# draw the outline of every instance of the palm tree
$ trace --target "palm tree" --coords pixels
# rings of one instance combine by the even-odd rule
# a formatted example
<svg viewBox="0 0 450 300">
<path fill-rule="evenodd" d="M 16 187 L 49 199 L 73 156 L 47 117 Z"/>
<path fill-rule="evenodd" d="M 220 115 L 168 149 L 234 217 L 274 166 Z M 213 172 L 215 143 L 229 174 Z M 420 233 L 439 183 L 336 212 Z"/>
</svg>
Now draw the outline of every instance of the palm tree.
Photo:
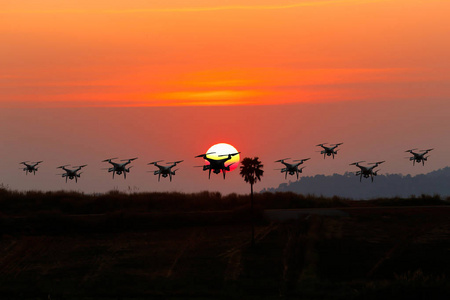
<svg viewBox="0 0 450 300">
<path fill-rule="evenodd" d="M 241 162 L 240 171 L 240 175 L 243 177 L 245 182 L 250 183 L 251 187 L 251 202 L 252 224 L 252 230 L 251 245 L 254 246 L 254 215 L 253 206 L 254 208 L 253 201 L 253 185 L 258 181 L 260 181 L 264 171 L 262 170 L 263 166 L 260 161 L 258 157 L 252 158 L 245 157 Z"/>
</svg>

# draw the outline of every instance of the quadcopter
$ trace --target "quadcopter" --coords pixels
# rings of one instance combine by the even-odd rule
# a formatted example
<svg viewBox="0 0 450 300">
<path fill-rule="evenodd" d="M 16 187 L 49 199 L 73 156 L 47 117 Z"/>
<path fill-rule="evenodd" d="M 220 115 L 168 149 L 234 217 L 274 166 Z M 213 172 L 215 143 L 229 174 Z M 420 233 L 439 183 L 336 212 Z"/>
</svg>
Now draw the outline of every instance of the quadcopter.
<svg viewBox="0 0 450 300">
<path fill-rule="evenodd" d="M 78 174 L 77 172 L 87 165 L 75 166 L 72 167 L 76 169 L 67 169 L 66 167 L 71 165 L 64 165 L 62 166 L 56 167 L 59 168 L 65 171 L 66 173 L 61 174 L 57 174 L 60 175 L 64 178 L 65 176 L 66 180 L 66 184 L 67 183 L 67 179 L 75 179 L 76 183 L 77 182 L 77 178 L 79 178 L 82 173 L 82 172 Z"/>
<path fill-rule="evenodd" d="M 230 166 L 231 166 L 236 163 L 229 164 L 228 166 L 225 166 L 225 163 L 229 160 L 234 156 L 239 154 L 240 152 L 229 154 L 218 155 L 219 157 L 223 157 L 225 156 L 227 158 L 219 159 L 214 159 L 207 156 L 216 153 L 214 152 L 209 152 L 211 153 L 201 154 L 194 157 L 196 158 L 201 157 L 208 161 L 210 165 L 204 165 L 199 167 L 203 167 L 203 171 L 209 170 L 209 180 L 211 175 L 211 171 L 213 171 L 213 173 L 218 174 L 221 172 L 223 173 L 223 177 L 225 180 L 225 177 L 226 171 L 230 171 Z"/>
<path fill-rule="evenodd" d="M 360 181 L 361 183 L 362 177 L 367 178 L 371 177 L 372 183 L 375 175 L 376 176 L 377 176 L 377 172 L 381 170 L 377 169 L 379 170 L 374 170 L 376 167 L 386 161 L 381 161 L 373 163 L 369 163 L 369 165 L 374 165 L 371 167 L 365 167 L 358 164 L 363 162 L 365 161 L 360 161 L 351 164 L 349 165 L 354 165 L 360 168 L 360 171 L 356 172 L 356 176 L 360 175 Z"/>
<path fill-rule="evenodd" d="M 279 169 L 277 170 L 281 170 L 281 173 L 285 172 L 285 179 L 287 178 L 287 174 L 292 175 L 296 174 L 297 176 L 297 180 L 299 177 L 299 173 L 302 173 L 302 170 L 306 167 L 298 168 L 298 167 L 306 161 L 310 159 L 310 158 L 303 159 L 297 160 L 292 160 L 295 162 L 299 161 L 299 163 L 293 164 L 286 163 L 285 160 L 289 159 L 291 158 L 284 158 L 286 159 L 281 159 L 274 162 L 279 162 L 285 165 L 285 168 Z"/>
<path fill-rule="evenodd" d="M 24 162 L 19 163 L 22 164 L 26 167 L 22 168 L 24 169 L 22 170 L 26 172 L 26 176 L 29 173 L 33 173 L 35 176 L 35 172 L 38 171 L 38 164 L 42 163 L 44 161 L 40 161 L 28 164 L 28 161 L 24 161 Z"/>
<path fill-rule="evenodd" d="M 176 166 L 179 163 L 183 162 L 183 160 L 179 161 L 169 162 L 166 163 L 171 165 L 164 166 L 157 164 L 160 162 L 162 162 L 162 159 L 161 161 L 157 161 L 148 163 L 149 165 L 152 164 L 160 169 L 152 172 L 154 172 L 154 175 L 158 175 L 158 182 L 160 181 L 160 177 L 166 178 L 169 176 L 171 182 L 172 180 L 172 175 L 175 175 L 175 172 L 179 169 L 171 171 L 173 170 L 171 169 Z"/>
<path fill-rule="evenodd" d="M 328 143 L 322 143 L 315 146 L 319 146 L 323 148 L 324 149 L 319 152 L 324 155 L 324 158 L 325 160 L 326 156 L 332 156 L 333 160 L 335 155 L 336 153 L 337 155 L 337 151 L 341 149 L 336 149 L 338 146 L 343 144 L 344 143 L 330 144 L 330 147 L 325 146 L 323 145 Z"/>
<path fill-rule="evenodd" d="M 113 165 L 111 166 L 113 167 L 107 168 L 108 172 L 113 172 L 112 178 L 114 179 L 114 174 L 121 175 L 123 172 L 125 180 L 126 178 L 126 173 L 129 173 L 131 168 L 131 166 L 128 168 L 126 168 L 127 165 L 131 163 L 131 161 L 135 160 L 138 158 L 137 157 L 133 158 L 120 160 L 123 161 L 127 161 L 124 163 L 116 163 L 111 161 L 114 159 L 118 159 L 116 158 L 112 158 L 101 161 L 103 162 L 107 162 Z"/>
<path fill-rule="evenodd" d="M 412 154 L 413 156 L 414 157 L 409 157 L 410 161 L 413 161 L 413 165 L 415 165 L 415 162 L 420 163 L 421 161 L 424 166 L 424 162 L 427 161 L 428 156 L 425 157 L 426 154 L 434 149 L 434 148 L 424 150 L 420 150 L 418 151 L 423 151 L 423 153 L 419 153 L 413 152 L 413 150 L 417 150 L 416 148 L 414 149 L 407 150 L 404 152 L 408 152 Z"/>
</svg>

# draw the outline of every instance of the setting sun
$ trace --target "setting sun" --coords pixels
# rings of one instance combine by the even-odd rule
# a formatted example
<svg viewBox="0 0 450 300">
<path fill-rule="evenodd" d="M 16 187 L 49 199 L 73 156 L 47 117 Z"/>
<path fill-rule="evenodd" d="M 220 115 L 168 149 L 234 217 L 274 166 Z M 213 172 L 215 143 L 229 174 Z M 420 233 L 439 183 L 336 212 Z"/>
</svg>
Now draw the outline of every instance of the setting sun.
<svg viewBox="0 0 450 300">
<path fill-rule="evenodd" d="M 231 154 L 238 153 L 237 149 L 231 145 L 226 143 L 218 143 L 209 148 L 207 152 L 205 153 L 211 153 L 208 157 L 208 158 L 217 159 L 217 160 L 225 158 L 227 155 Z M 233 156 L 232 156 L 230 160 L 228 160 L 225 164 L 225 166 L 230 166 L 230 171 L 232 171 L 237 168 L 240 161 L 240 155 L 238 154 Z"/>
</svg>

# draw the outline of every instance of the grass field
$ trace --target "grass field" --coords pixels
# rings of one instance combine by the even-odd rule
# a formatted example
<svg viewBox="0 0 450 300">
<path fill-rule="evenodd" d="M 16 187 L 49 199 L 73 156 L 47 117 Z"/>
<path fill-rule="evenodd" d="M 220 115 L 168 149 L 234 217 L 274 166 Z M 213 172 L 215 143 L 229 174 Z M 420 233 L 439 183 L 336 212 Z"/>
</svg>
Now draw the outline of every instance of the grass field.
<svg viewBox="0 0 450 300">
<path fill-rule="evenodd" d="M 228 198 L 216 193 L 184 194 L 144 194 L 128 195 L 117 193 L 95 196 L 72 193 L 19 193 L 0 189 L 0 295 L 2 299 L 49 299 L 87 299 L 325 299 L 450 299 L 450 209 L 448 199 L 441 199 L 437 196 L 408 199 L 381 199 L 369 201 L 354 201 L 288 194 L 271 194 L 257 195 L 256 228 L 256 246 L 250 247 L 250 215 L 247 196 L 232 195 Z M 291 220 L 272 221 L 265 214 L 266 209 L 307 208 L 332 207 L 346 213 L 342 216 L 331 216 L 308 213 Z"/>
</svg>

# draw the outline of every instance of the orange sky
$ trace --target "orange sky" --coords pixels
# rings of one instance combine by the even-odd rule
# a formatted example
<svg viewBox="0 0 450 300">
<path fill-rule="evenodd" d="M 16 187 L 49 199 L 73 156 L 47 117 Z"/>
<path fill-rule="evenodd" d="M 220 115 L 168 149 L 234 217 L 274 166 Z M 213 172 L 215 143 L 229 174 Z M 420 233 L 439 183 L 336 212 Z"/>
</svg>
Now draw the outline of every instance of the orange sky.
<svg viewBox="0 0 450 300">
<path fill-rule="evenodd" d="M 136 186 L 141 190 L 174 190 L 186 192 L 206 190 L 245 193 L 249 188 L 237 174 L 230 174 L 225 182 L 219 175 L 208 180 L 206 174 L 194 166 L 200 163 L 194 157 L 218 142 L 230 143 L 242 152 L 242 157 L 259 156 L 266 167 L 265 180 L 256 188 L 273 187 L 286 181 L 273 161 L 287 157 L 297 159 L 311 157 L 303 176 L 353 171 L 349 163 L 362 160 L 371 161 L 386 160 L 381 173 L 419 174 L 450 165 L 450 118 L 450 17 L 450 1 L 444 0 L 192 0 L 95 0 L 62 1 L 58 0 L 0 0 L 0 182 L 16 189 L 75 189 L 97 192 Z M 128 180 L 113 180 L 102 168 L 107 167 L 101 161 L 110 157 L 137 157 Z M 149 171 L 147 162 L 184 160 L 173 183 L 157 180 Z M 56 166 L 64 164 L 88 164 L 80 182 L 67 184 L 55 175 Z M 405 158 L 404 150 L 435 148 L 427 165 L 413 167 Z M 332 143 L 345 142 L 336 160 L 322 160 L 315 145 L 325 142 Z M 18 168 L 18 161 L 44 161 L 40 175 L 26 177 Z"/>
<path fill-rule="evenodd" d="M 0 66 L 0 107 L 39 106 L 44 107 L 79 106 L 154 106 L 262 104 L 309 102 L 325 102 L 345 100 L 444 99 L 450 95 L 450 62 L 446 58 L 450 52 L 450 34 L 450 1 L 392 0 L 296 0 L 276 0 L 254 1 L 223 1 L 206 0 L 182 1 L 78 1 L 68 4 L 58 0 L 20 1 L 0 1 Z"/>
</svg>

